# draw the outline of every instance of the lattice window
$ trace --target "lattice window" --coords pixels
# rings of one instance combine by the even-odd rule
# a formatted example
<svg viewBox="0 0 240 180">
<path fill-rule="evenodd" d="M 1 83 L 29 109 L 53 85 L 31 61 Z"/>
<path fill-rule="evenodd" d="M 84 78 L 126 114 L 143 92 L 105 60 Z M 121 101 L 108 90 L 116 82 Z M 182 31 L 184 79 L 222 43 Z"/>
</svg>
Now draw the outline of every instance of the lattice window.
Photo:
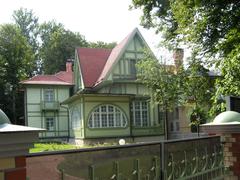
<svg viewBox="0 0 240 180">
<path fill-rule="evenodd" d="M 127 119 L 125 113 L 122 111 L 117 107 L 113 105 L 105 104 L 107 105 L 102 105 L 97 107 L 90 115 L 89 121 L 88 124 L 89 128 L 109 128 L 126 127 L 127 125 Z"/>
<path fill-rule="evenodd" d="M 131 104 L 131 112 L 134 126 L 145 127 L 150 125 L 149 119 L 148 102 L 146 101 L 133 101 Z"/>
</svg>

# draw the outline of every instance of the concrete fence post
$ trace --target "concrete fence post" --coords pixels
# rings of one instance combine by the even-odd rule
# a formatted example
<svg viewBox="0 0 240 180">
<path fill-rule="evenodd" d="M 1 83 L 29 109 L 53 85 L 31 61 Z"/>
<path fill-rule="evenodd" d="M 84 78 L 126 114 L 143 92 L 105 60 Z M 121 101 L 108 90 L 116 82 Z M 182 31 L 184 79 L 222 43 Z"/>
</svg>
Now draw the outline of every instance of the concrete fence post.
<svg viewBox="0 0 240 180">
<path fill-rule="evenodd" d="M 208 123 L 200 126 L 201 133 L 202 132 L 204 132 L 209 134 L 213 134 L 221 136 L 221 141 L 223 145 L 224 165 L 230 171 L 228 176 L 224 179 L 231 180 L 236 180 L 240 179 L 240 113 L 239 113 L 232 111 L 227 111 L 222 113 L 217 116 L 216 117 L 212 123 Z"/>
<path fill-rule="evenodd" d="M 25 156 L 29 153 L 29 149 L 34 146 L 32 144 L 38 140 L 38 133 L 44 129 L 33 128 L 24 126 L 14 125 L 10 124 L 10 122 L 5 114 L 0 110 L 0 180 L 26 180 L 26 158 Z"/>
</svg>

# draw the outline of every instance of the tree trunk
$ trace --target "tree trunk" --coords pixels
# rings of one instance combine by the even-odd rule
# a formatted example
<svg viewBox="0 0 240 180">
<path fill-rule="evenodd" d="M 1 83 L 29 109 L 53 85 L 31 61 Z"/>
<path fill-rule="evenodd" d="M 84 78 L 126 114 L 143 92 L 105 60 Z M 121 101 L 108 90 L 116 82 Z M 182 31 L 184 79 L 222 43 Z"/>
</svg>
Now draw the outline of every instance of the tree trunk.
<svg viewBox="0 0 240 180">
<path fill-rule="evenodd" d="M 17 88 L 13 87 L 12 92 L 12 111 L 13 115 L 12 118 L 13 116 L 12 122 L 15 124 L 17 124 L 16 109 L 16 89 Z"/>
</svg>

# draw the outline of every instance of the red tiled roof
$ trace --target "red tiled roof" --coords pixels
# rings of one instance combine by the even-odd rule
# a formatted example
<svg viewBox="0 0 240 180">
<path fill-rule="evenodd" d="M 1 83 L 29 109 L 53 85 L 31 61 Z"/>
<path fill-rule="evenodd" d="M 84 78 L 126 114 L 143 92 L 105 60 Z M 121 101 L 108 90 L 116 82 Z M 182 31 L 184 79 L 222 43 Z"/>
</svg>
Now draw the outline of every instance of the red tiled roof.
<svg viewBox="0 0 240 180">
<path fill-rule="evenodd" d="M 112 50 L 111 49 L 107 49 L 89 48 L 77 48 L 78 58 L 79 58 L 80 66 L 85 87 L 93 87 L 100 75 Z"/>
<path fill-rule="evenodd" d="M 38 75 L 31 78 L 27 80 L 20 82 L 23 84 L 38 84 L 55 85 L 73 85 L 72 80 L 73 73 L 71 72 L 60 71 L 60 72 L 54 75 Z"/>
<path fill-rule="evenodd" d="M 64 81 L 68 83 L 73 84 L 73 72 L 69 71 L 70 72 L 63 71 L 61 71 L 56 74 L 55 75 L 55 76 Z"/>
</svg>

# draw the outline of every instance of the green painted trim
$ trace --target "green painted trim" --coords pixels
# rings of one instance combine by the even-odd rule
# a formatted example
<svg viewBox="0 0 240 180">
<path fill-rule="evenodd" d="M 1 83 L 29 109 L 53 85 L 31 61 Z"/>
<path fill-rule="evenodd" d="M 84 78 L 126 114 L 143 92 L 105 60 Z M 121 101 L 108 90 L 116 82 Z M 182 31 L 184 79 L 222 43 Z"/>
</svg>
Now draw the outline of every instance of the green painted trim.
<svg viewBox="0 0 240 180">
<path fill-rule="evenodd" d="M 81 66 L 79 62 L 80 62 L 80 58 L 79 58 L 77 50 L 75 50 L 75 56 L 76 54 L 75 61 L 76 67 L 78 71 L 75 71 L 76 73 L 74 73 L 74 77 L 76 77 L 76 81 L 79 81 L 79 86 L 80 86 L 82 87 L 77 87 L 76 91 L 75 92 L 80 89 L 85 89 L 85 85 L 82 76 L 83 78 Z M 77 77 L 76 75 L 77 74 Z"/>
<path fill-rule="evenodd" d="M 40 103 L 27 103 L 27 105 L 40 105 Z"/>
<path fill-rule="evenodd" d="M 135 40 L 134 42 L 134 49 L 136 50 L 126 50 L 125 53 L 131 53 L 144 54 L 143 51 L 137 51 L 136 47 L 135 46 Z M 144 46 L 144 45 L 143 44 L 143 46 Z"/>
<path fill-rule="evenodd" d="M 43 96 L 43 88 L 40 88 L 40 101 L 44 100 L 43 99 L 42 94 Z"/>
<path fill-rule="evenodd" d="M 116 102 L 121 103 L 125 103 L 130 102 L 128 100 L 122 101 L 111 100 L 107 101 L 101 101 L 93 100 L 89 100 L 84 102 L 94 102 L 99 103 L 97 102 L 103 103 Z"/>
<path fill-rule="evenodd" d="M 120 74 L 122 74 L 122 61 L 120 59 L 118 67 L 119 73 Z"/>
<path fill-rule="evenodd" d="M 27 116 L 30 117 L 43 117 L 41 115 L 37 116 L 38 115 L 34 116 Z M 31 121 L 33 121 L 32 119 Z M 36 121 L 38 121 L 37 119 Z"/>
<path fill-rule="evenodd" d="M 56 136 L 58 137 L 52 136 L 48 136 L 50 137 L 39 137 L 40 140 L 51 139 L 55 138 L 53 139 L 57 138 L 61 139 L 62 138 L 70 138 L 67 136 L 58 136 L 60 137 Z"/>
<path fill-rule="evenodd" d="M 43 111 L 40 110 L 38 111 L 28 111 L 28 113 L 41 113 Z"/>
<path fill-rule="evenodd" d="M 139 92 L 139 84 L 136 84 L 136 93 L 138 96 Z"/>
<path fill-rule="evenodd" d="M 59 119 L 59 113 L 57 113 L 57 117 L 58 127 L 57 127 L 59 131 L 60 127 L 60 126 L 59 122 L 60 124 Z M 59 133 L 58 131 L 58 135 L 59 137 Z"/>
<path fill-rule="evenodd" d="M 100 131 L 113 130 L 124 130 L 130 128 L 126 126 L 127 127 L 113 127 L 105 128 L 107 127 L 103 128 L 91 128 L 87 127 L 88 130 L 91 131 Z"/>
<path fill-rule="evenodd" d="M 161 126 L 146 126 L 142 127 L 134 126 L 132 127 L 135 131 L 135 128 L 137 130 L 142 129 L 146 130 L 147 129 L 151 130 L 152 129 L 165 129 Z"/>
<path fill-rule="evenodd" d="M 83 100 L 82 104 L 83 102 L 83 119 L 84 123 L 82 124 L 84 124 L 83 131 L 81 134 L 85 135 L 83 137 L 84 139 L 86 136 L 86 131 L 88 120 L 88 118 L 86 121 L 85 115 L 86 117 L 85 106 L 86 101 L 85 103 L 85 97 L 82 97 L 82 102 Z"/>
<path fill-rule="evenodd" d="M 155 109 L 155 104 L 153 104 L 151 105 L 153 108 L 152 107 L 153 115 L 153 124 L 155 122 L 156 124 L 156 120 Z M 150 107 L 150 106 L 151 101 L 149 104 L 149 109 Z"/>
</svg>

